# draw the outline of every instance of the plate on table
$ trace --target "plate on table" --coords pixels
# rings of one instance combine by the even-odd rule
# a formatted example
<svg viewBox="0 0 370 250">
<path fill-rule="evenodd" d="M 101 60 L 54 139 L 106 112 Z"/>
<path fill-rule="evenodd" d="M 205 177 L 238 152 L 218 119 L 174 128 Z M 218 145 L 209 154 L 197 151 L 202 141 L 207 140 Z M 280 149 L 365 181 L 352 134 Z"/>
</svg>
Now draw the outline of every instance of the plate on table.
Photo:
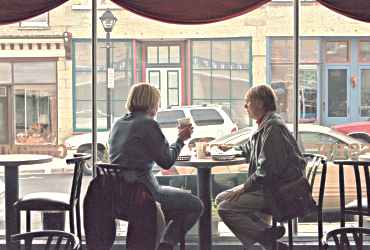
<svg viewBox="0 0 370 250">
<path fill-rule="evenodd" d="M 212 157 L 213 160 L 218 161 L 224 161 L 233 160 L 236 156 L 233 154 L 213 154 Z"/>
<path fill-rule="evenodd" d="M 180 155 L 177 157 L 177 161 L 189 161 L 191 157 L 190 155 Z"/>
</svg>

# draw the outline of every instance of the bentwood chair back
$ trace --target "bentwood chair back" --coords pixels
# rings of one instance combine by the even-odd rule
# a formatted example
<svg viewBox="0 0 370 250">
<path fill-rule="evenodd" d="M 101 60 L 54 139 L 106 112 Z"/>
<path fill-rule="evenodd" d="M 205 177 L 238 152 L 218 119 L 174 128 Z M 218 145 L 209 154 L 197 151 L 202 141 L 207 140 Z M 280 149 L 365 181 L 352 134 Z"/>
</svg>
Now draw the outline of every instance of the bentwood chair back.
<svg viewBox="0 0 370 250">
<path fill-rule="evenodd" d="M 37 249 L 54 250 L 78 250 L 80 247 L 80 240 L 73 234 L 62 231 L 52 230 L 48 230 L 42 231 L 29 232 L 21 234 L 12 235 L 10 240 L 17 242 L 24 242 L 24 249 L 27 250 Z M 45 247 L 41 248 L 42 244 Z"/>
</svg>

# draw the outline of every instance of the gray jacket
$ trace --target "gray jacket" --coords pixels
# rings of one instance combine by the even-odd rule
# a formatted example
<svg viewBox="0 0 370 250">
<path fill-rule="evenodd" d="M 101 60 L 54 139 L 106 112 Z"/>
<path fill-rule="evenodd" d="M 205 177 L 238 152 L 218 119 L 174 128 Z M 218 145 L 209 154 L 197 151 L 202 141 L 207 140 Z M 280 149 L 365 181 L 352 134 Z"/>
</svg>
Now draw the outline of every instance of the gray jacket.
<svg viewBox="0 0 370 250">
<path fill-rule="evenodd" d="M 265 191 L 270 190 L 283 184 L 295 179 L 303 174 L 305 169 L 306 163 L 300 151 L 295 139 L 290 132 L 279 115 L 274 112 L 266 114 L 259 127 L 251 136 L 249 140 L 246 144 L 241 146 L 241 150 L 249 163 L 249 168 L 247 180 L 244 184 L 247 190 L 254 190 L 261 189 Z"/>
<path fill-rule="evenodd" d="M 175 162 L 184 144 L 181 139 L 177 139 L 177 141 L 171 145 L 169 145 L 160 128 L 157 122 L 142 112 L 136 112 L 125 115 L 115 122 L 112 128 L 108 142 L 109 146 L 109 156 L 111 163 L 118 164 L 128 169 L 123 171 L 123 176 L 127 182 L 133 182 L 137 181 L 144 184 L 157 200 L 160 187 L 155 177 L 152 173 L 152 168 L 155 163 L 165 169 L 169 169 Z"/>
</svg>

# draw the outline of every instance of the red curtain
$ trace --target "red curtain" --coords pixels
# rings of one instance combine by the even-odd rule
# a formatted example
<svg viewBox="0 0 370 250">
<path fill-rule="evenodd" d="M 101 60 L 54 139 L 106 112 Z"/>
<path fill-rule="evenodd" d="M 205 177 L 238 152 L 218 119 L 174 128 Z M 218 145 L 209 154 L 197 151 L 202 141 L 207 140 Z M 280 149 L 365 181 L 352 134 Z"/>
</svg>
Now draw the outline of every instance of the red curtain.
<svg viewBox="0 0 370 250">
<path fill-rule="evenodd" d="M 335 11 L 341 14 L 352 18 L 358 20 L 368 22 L 370 22 L 370 0 L 316 0 L 319 2 L 330 9 Z"/>
<path fill-rule="evenodd" d="M 253 10 L 270 1 L 271 0 L 111 0 L 122 7 L 135 13 L 146 17 L 165 22 L 181 24 L 198 24 L 209 23 L 223 20 L 238 16 Z"/>
<path fill-rule="evenodd" d="M 54 1 L 46 0 L 0 0 L 0 6 L 2 6 L 0 9 L 0 24 L 7 24 L 24 20 L 41 14 L 47 12 L 52 9 L 62 4 L 69 0 L 52 0 Z"/>
</svg>

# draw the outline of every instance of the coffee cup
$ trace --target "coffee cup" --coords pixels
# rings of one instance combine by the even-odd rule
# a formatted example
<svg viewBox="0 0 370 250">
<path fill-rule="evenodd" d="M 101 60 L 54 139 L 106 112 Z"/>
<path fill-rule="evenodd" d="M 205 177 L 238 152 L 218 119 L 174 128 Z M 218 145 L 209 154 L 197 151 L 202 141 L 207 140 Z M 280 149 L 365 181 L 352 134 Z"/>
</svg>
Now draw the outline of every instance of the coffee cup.
<svg viewBox="0 0 370 250">
<path fill-rule="evenodd" d="M 198 159 L 201 159 L 206 158 L 207 154 L 206 156 L 207 150 L 207 145 L 209 145 L 205 142 L 196 142 L 196 154 Z"/>
<path fill-rule="evenodd" d="M 181 119 L 177 119 L 178 126 L 181 128 L 188 127 L 186 126 L 191 126 L 191 122 L 190 118 L 179 118 Z"/>
</svg>

